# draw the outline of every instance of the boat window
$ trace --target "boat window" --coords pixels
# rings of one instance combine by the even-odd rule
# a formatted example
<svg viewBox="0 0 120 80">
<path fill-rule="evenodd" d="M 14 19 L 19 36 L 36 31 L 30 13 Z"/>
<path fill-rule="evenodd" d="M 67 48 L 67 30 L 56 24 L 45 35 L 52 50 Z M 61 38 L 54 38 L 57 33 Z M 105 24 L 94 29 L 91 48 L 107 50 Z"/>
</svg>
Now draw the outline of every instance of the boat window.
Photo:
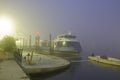
<svg viewBox="0 0 120 80">
<path fill-rule="evenodd" d="M 65 35 L 65 38 L 69 38 L 72 39 L 76 38 L 76 36 L 70 35 Z"/>
<path fill-rule="evenodd" d="M 77 37 L 73 35 L 61 35 L 57 37 L 60 38 L 64 38 L 75 39 Z"/>
<path fill-rule="evenodd" d="M 106 56 L 100 56 L 100 58 L 105 59 L 109 58 Z"/>
<path fill-rule="evenodd" d="M 60 41 L 56 43 L 57 46 L 62 47 L 70 47 L 75 46 L 76 47 L 80 47 L 80 43 L 78 42 L 65 41 Z"/>
<path fill-rule="evenodd" d="M 80 51 L 81 47 L 79 42 L 75 42 L 67 41 L 58 41 L 60 42 L 56 42 L 56 47 L 60 47 L 58 48 L 63 47 L 73 47 L 79 51 Z"/>
<path fill-rule="evenodd" d="M 57 42 L 56 45 L 58 47 L 62 47 L 62 42 Z"/>
<path fill-rule="evenodd" d="M 60 36 L 59 37 L 59 38 L 63 38 L 65 36 L 62 35 Z"/>
</svg>

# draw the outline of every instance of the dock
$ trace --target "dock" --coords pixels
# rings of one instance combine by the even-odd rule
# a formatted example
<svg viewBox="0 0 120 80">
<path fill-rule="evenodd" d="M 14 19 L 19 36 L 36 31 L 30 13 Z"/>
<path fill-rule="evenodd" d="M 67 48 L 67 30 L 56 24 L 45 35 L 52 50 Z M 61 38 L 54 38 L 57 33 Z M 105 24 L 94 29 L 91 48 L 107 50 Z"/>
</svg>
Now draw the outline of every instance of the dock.
<svg viewBox="0 0 120 80">
<path fill-rule="evenodd" d="M 46 55 L 34 53 L 33 56 L 32 63 L 34 63 L 30 65 L 26 63 L 27 62 L 23 59 L 22 60 L 22 64 L 21 65 L 26 73 L 29 74 L 40 73 L 44 73 L 54 71 L 65 68 L 70 65 L 70 62 L 68 60 L 62 59 L 62 58 L 50 55 Z M 23 57 L 27 54 L 27 52 L 23 52 Z"/>
<path fill-rule="evenodd" d="M 30 80 L 30 79 L 24 72 L 21 68 L 16 62 L 16 61 L 12 59 L 13 60 L 4 60 L 0 62 L 0 80 Z"/>
</svg>

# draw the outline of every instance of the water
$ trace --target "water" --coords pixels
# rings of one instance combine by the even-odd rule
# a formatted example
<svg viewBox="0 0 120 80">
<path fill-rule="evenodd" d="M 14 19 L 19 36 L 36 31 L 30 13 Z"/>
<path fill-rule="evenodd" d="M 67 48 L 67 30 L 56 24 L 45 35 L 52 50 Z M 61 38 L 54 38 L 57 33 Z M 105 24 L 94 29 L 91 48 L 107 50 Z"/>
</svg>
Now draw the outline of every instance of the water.
<svg viewBox="0 0 120 80">
<path fill-rule="evenodd" d="M 33 75 L 29 76 L 31 77 L 31 80 L 120 80 L 120 67 L 113 66 L 99 63 L 88 61 L 85 60 L 80 62 L 74 63 L 72 63 L 70 67 L 67 69 L 59 72 L 46 74 L 42 75 L 41 74 Z M 86 59 L 85 57 L 84 59 Z"/>
</svg>

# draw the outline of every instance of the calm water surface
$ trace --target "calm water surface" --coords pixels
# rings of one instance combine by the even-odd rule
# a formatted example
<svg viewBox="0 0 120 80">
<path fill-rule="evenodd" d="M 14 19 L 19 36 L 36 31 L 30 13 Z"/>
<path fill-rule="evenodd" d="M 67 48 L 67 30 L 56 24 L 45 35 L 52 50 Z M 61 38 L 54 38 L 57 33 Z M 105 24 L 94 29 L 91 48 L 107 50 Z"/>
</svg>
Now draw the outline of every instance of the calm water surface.
<svg viewBox="0 0 120 80">
<path fill-rule="evenodd" d="M 72 65 L 67 69 L 61 72 L 58 72 L 54 74 L 50 73 L 51 74 L 41 75 L 42 74 L 33 75 L 29 76 L 31 77 L 31 80 L 120 80 L 120 67 L 119 67 L 108 65 L 98 63 L 89 61 L 81 61 L 83 62 L 74 63 L 70 64 Z"/>
</svg>

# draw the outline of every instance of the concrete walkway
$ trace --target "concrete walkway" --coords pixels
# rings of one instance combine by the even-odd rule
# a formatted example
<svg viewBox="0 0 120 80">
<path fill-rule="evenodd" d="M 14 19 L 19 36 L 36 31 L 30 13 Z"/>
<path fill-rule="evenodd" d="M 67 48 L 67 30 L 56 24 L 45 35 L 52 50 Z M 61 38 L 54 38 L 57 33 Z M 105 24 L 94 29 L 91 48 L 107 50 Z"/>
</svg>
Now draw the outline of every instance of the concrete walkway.
<svg viewBox="0 0 120 80">
<path fill-rule="evenodd" d="M 14 60 L 5 60 L 1 62 L 0 63 L 0 80 L 30 80 L 30 79 L 23 71 L 19 66 Z"/>
<path fill-rule="evenodd" d="M 70 62 L 67 60 L 63 59 L 59 57 L 49 55 L 45 55 L 34 53 L 32 61 L 32 62 L 35 64 L 31 65 L 26 64 L 26 62 L 23 58 L 22 63 L 22 67 L 26 70 L 24 71 L 29 74 L 30 73 L 42 73 L 46 72 L 53 71 L 64 68 L 70 65 Z M 23 57 L 26 55 L 27 55 L 28 52 L 23 52 Z"/>
</svg>

